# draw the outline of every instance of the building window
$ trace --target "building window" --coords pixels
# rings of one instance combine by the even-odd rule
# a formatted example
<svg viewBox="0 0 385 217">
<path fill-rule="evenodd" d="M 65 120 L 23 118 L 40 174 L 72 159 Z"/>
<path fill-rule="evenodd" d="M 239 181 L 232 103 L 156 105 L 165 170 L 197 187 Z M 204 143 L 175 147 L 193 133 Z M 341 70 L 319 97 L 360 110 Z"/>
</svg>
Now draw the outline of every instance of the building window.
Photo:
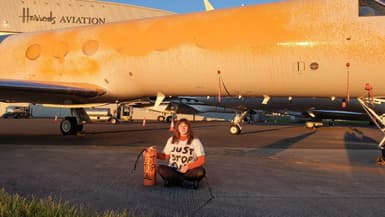
<svg viewBox="0 0 385 217">
<path fill-rule="evenodd" d="M 359 0 L 359 16 L 385 16 L 385 0 Z"/>
</svg>

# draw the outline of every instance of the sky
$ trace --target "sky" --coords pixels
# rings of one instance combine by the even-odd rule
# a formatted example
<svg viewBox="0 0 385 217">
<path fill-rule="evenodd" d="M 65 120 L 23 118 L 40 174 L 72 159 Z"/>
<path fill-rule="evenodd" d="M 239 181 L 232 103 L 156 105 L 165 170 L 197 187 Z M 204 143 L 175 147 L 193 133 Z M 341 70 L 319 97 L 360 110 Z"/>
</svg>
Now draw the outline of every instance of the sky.
<svg viewBox="0 0 385 217">
<path fill-rule="evenodd" d="M 131 4 L 141 6 L 161 9 L 175 12 L 180 13 L 185 13 L 201 11 L 205 11 L 203 0 L 102 0 L 102 1 L 122 3 Z M 215 9 L 233 7 L 244 5 L 260 4 L 262 3 L 275 2 L 280 0 L 209 0 Z"/>
</svg>

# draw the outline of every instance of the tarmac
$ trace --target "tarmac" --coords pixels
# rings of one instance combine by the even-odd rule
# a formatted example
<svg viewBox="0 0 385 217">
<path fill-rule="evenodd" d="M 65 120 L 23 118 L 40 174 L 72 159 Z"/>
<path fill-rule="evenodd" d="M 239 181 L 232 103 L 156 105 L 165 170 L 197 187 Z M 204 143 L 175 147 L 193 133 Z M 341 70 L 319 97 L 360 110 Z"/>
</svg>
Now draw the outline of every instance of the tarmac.
<svg viewBox="0 0 385 217">
<path fill-rule="evenodd" d="M 270 124 L 244 125 L 242 135 L 234 136 L 228 134 L 228 122 L 193 122 L 193 130 L 205 146 L 207 178 L 203 179 L 198 190 L 177 187 L 165 188 L 159 175 L 157 185 L 152 187 L 143 187 L 143 159 L 139 159 L 136 170 L 134 170 L 137 155 L 146 147 L 155 145 L 161 150 L 170 134 L 169 124 L 147 121 L 145 128 L 140 121 L 113 125 L 105 123 L 89 124 L 84 127 L 84 133 L 76 136 L 61 136 L 59 129 L 59 122 L 49 119 L 4 120 L 0 119 L 0 187 L 11 193 L 17 193 L 23 196 L 43 198 L 50 197 L 101 212 L 108 210 L 120 211 L 125 209 L 138 215 L 157 216 L 328 216 L 383 216 L 385 212 L 385 168 L 374 163 L 380 152 L 376 146 L 383 136 L 376 128 L 364 126 L 343 126 L 325 127 L 314 130 L 305 129 L 301 124 L 284 125 Z"/>
</svg>

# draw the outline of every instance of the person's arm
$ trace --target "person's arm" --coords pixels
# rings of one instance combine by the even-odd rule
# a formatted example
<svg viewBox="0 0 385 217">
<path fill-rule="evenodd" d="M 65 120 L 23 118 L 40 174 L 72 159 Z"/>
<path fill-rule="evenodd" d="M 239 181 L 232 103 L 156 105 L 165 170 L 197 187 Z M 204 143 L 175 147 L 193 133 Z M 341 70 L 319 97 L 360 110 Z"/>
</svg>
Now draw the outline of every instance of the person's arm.
<svg viewBox="0 0 385 217">
<path fill-rule="evenodd" d="M 206 160 L 205 159 L 205 155 L 201 155 L 203 156 L 199 156 L 196 161 L 192 162 L 191 163 L 187 165 L 188 169 L 189 170 L 199 167 L 203 166 L 204 165 Z"/>
<path fill-rule="evenodd" d="M 168 160 L 170 157 L 171 156 L 164 153 L 157 152 L 157 159 L 164 160 Z"/>
<path fill-rule="evenodd" d="M 188 171 L 189 170 L 199 167 L 204 165 L 206 160 L 205 158 L 205 154 L 204 149 L 202 144 L 198 138 L 197 138 L 192 141 L 194 147 L 194 151 L 197 155 L 197 160 L 194 161 L 185 166 L 180 169 L 180 172 L 184 173 Z"/>
<path fill-rule="evenodd" d="M 199 156 L 196 161 L 192 162 L 185 166 L 180 169 L 179 172 L 184 173 L 185 173 L 189 170 L 199 167 L 204 165 L 206 160 L 205 159 L 205 155 L 201 155 L 203 156 Z"/>
</svg>

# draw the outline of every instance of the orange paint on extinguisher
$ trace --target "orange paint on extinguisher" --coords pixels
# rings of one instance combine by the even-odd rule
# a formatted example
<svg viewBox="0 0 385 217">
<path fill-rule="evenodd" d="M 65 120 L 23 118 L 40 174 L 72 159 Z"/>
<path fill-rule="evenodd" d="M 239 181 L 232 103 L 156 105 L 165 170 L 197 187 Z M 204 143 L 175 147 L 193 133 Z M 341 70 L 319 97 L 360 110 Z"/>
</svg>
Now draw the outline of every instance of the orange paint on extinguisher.
<svg viewBox="0 0 385 217">
<path fill-rule="evenodd" d="M 149 146 L 143 154 L 144 160 L 144 185 L 147 186 L 152 186 L 156 184 L 156 165 L 157 153 L 156 146 L 151 146 L 150 148 Z"/>
</svg>

